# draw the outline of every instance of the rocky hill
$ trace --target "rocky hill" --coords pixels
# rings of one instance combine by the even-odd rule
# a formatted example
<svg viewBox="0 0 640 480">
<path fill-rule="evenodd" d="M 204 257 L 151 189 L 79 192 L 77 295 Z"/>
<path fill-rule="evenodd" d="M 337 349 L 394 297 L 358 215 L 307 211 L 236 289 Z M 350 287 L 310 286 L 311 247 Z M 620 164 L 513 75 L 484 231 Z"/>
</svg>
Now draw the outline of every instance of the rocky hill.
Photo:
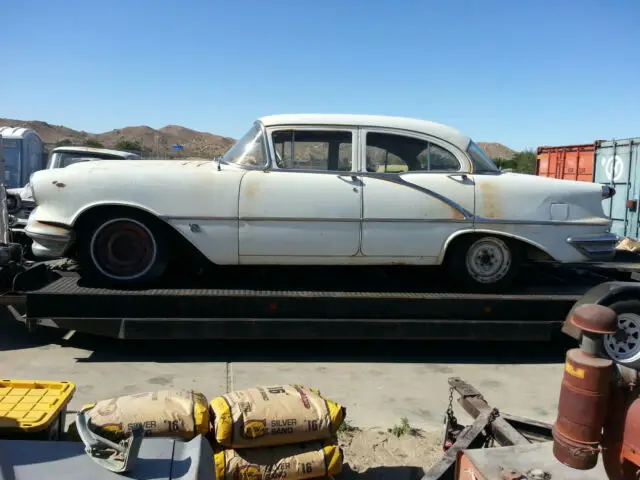
<svg viewBox="0 0 640 480">
<path fill-rule="evenodd" d="M 117 129 L 102 133 L 92 133 L 72 129 L 59 125 L 54 125 L 41 121 L 29 121 L 0 118 L 0 126 L 10 126 L 30 128 L 34 130 L 42 137 L 44 142 L 50 145 L 63 141 L 76 145 L 83 145 L 89 141 L 96 142 L 107 148 L 114 148 L 119 141 L 124 140 L 138 143 L 148 155 L 166 156 L 172 153 L 171 146 L 177 144 L 184 145 L 184 156 L 191 156 L 210 157 L 224 153 L 236 140 L 232 138 L 194 130 L 176 125 L 168 125 L 159 129 L 154 129 L 148 126 L 136 126 Z M 510 159 L 517 152 L 499 143 L 478 142 L 479 146 L 492 158 Z"/>
<path fill-rule="evenodd" d="M 42 138 L 45 143 L 52 145 L 65 140 L 74 145 L 85 145 L 89 140 L 92 144 L 96 142 L 107 148 L 115 148 L 119 141 L 124 140 L 131 142 L 137 142 L 146 153 L 162 156 L 170 154 L 172 145 L 179 144 L 184 146 L 184 156 L 210 157 L 224 153 L 229 147 L 235 143 L 235 139 L 189 129 L 181 126 L 169 125 L 157 130 L 147 126 L 126 127 L 98 134 L 75 130 L 59 125 L 54 125 L 41 121 L 28 121 L 0 118 L 0 126 L 12 126 L 30 128 L 36 131 Z"/>
<path fill-rule="evenodd" d="M 502 144 L 493 142 L 477 142 L 480 147 L 484 150 L 487 155 L 493 159 L 499 158 L 506 160 L 510 160 L 517 152 Z"/>
</svg>

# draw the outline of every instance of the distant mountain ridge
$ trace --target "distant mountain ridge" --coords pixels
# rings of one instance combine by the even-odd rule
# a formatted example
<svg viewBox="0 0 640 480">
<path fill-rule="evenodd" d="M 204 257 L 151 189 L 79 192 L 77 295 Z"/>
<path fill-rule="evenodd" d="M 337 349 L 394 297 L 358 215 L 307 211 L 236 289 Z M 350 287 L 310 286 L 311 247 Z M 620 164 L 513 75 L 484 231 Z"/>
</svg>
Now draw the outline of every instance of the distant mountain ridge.
<svg viewBox="0 0 640 480">
<path fill-rule="evenodd" d="M 171 153 L 172 145 L 179 144 L 184 146 L 184 156 L 193 156 L 212 157 L 223 153 L 235 143 L 236 139 L 198 131 L 175 125 L 168 125 L 159 129 L 154 129 L 148 126 L 136 126 L 113 130 L 98 134 L 75 130 L 61 125 L 54 125 L 41 121 L 28 121 L 0 118 L 0 126 L 10 126 L 28 128 L 35 130 L 47 144 L 53 145 L 58 142 L 67 140 L 76 145 L 83 145 L 88 141 L 98 142 L 108 148 L 115 148 L 117 143 L 121 140 L 137 142 L 149 153 L 164 155 Z"/>
<path fill-rule="evenodd" d="M 198 131 L 177 125 L 168 125 L 159 129 L 154 129 L 148 126 L 132 126 L 101 133 L 92 133 L 76 130 L 60 125 L 54 125 L 43 121 L 35 120 L 29 121 L 0 118 L 0 126 L 10 126 L 34 129 L 41 137 L 45 143 L 52 145 L 67 140 L 76 145 L 82 145 L 90 140 L 98 142 L 108 148 L 114 148 L 120 140 L 125 140 L 139 142 L 143 149 L 151 154 L 163 156 L 172 153 L 171 145 L 179 144 L 184 146 L 184 156 L 190 156 L 211 157 L 222 154 L 234 144 L 236 139 Z M 499 143 L 491 142 L 476 142 L 492 158 L 511 159 L 517 152 Z"/>
</svg>

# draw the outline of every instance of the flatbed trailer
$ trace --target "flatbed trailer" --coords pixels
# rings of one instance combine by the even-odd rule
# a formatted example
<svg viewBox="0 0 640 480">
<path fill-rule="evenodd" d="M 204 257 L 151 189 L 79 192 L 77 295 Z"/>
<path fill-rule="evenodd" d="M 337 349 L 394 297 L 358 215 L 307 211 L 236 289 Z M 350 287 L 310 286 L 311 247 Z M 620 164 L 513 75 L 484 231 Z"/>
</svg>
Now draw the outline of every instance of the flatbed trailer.
<svg viewBox="0 0 640 480">
<path fill-rule="evenodd" d="M 178 279 L 162 288 L 123 290 L 85 285 L 77 272 L 60 270 L 42 262 L 16 274 L 10 289 L 0 296 L 0 304 L 7 305 L 13 319 L 24 323 L 29 329 L 45 326 L 123 339 L 343 339 L 351 340 L 380 339 L 507 341 L 545 341 L 560 331 L 562 324 L 572 309 L 587 299 L 592 303 L 599 303 L 593 292 L 608 301 L 616 300 L 609 292 L 624 286 L 625 295 L 639 295 L 640 282 L 616 282 L 613 268 L 609 272 L 563 269 L 537 273 L 538 285 L 518 285 L 508 294 L 479 294 L 455 293 L 439 290 L 437 277 L 429 289 L 417 288 L 411 272 L 396 275 L 397 269 L 377 277 L 370 268 L 365 275 L 355 276 L 333 269 L 323 269 L 325 279 L 319 279 L 318 269 L 307 271 L 298 278 L 289 269 L 284 273 L 263 276 L 254 269 L 218 270 L 213 281 Z"/>
</svg>

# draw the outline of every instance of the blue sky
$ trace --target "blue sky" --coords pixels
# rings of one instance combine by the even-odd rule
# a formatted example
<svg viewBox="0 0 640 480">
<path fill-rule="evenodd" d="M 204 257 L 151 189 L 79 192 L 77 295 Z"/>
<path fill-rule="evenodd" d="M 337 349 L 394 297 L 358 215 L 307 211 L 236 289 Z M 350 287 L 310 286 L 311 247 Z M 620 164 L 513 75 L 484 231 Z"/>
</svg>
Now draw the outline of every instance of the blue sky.
<svg viewBox="0 0 640 480">
<path fill-rule="evenodd" d="M 267 114 L 301 112 L 371 113 L 417 117 L 452 125 L 480 141 L 497 141 L 516 149 L 640 136 L 640 28 L 640 0 L 326 0 L 322 1 L 250 0 L 30 0 L 25 2 L 7 1 L 0 6 L 2 57 L 0 69 L 0 116 L 28 120 L 37 119 L 95 133 L 126 126 L 177 124 L 226 136 L 239 137 L 256 117 Z"/>
</svg>

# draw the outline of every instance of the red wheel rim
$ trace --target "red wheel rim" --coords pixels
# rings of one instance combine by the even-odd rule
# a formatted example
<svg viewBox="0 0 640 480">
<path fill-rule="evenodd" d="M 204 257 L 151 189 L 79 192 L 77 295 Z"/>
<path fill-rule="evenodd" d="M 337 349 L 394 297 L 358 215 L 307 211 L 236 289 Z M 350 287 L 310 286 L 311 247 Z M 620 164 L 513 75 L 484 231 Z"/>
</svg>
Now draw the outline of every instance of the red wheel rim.
<svg viewBox="0 0 640 480">
<path fill-rule="evenodd" d="M 155 242 L 148 229 L 134 221 L 120 220 L 110 223 L 99 230 L 94 237 L 92 247 L 92 256 L 96 265 L 103 273 L 112 277 L 127 278 L 137 277 L 145 273 L 151 266 L 155 258 Z"/>
</svg>

